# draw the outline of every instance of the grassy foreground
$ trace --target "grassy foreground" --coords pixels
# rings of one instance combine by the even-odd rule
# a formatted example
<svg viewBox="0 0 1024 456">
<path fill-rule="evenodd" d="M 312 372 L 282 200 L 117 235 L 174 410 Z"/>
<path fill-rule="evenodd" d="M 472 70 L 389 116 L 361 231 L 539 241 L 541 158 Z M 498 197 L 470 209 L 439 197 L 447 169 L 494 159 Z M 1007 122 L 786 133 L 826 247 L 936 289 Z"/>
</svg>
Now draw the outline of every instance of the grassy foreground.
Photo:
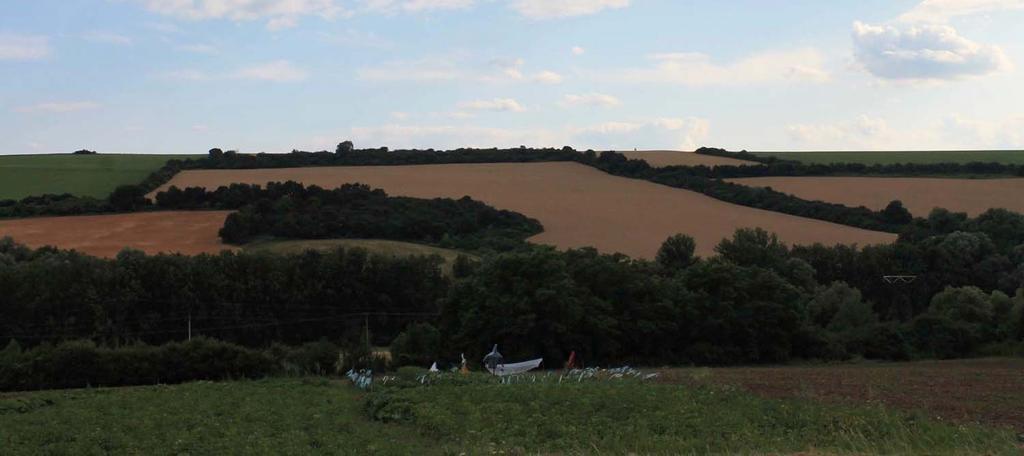
<svg viewBox="0 0 1024 456">
<path fill-rule="evenodd" d="M 923 164 L 942 163 L 996 162 L 1008 164 L 1024 164 L 1024 151 L 993 150 L 995 151 L 930 151 L 836 152 L 756 152 L 757 155 L 778 157 L 782 159 L 798 161 L 809 164 L 827 164 L 840 162 L 849 163 L 878 164 L 889 164 L 912 163 Z"/>
<path fill-rule="evenodd" d="M 483 383 L 385 388 L 369 394 L 371 407 L 364 406 L 368 396 L 343 381 L 304 378 L 110 389 L 57 391 L 0 395 L 0 448 L 3 454 L 365 454 L 601 453 L 622 454 L 631 452 L 664 454 L 722 452 L 814 453 L 1017 454 L 1012 432 L 938 423 L 919 416 L 890 412 L 880 408 L 824 406 L 807 401 L 762 399 L 735 389 L 719 387 L 692 387 L 624 381 L 500 385 Z"/>
<path fill-rule="evenodd" d="M 69 193 L 79 196 L 105 197 L 119 185 L 138 183 L 173 158 L 189 158 L 184 155 L 107 154 L 87 155 L 68 155 L 20 155 L 0 156 L 0 199 L 19 199 L 29 196 L 50 193 L 54 194 Z"/>
</svg>

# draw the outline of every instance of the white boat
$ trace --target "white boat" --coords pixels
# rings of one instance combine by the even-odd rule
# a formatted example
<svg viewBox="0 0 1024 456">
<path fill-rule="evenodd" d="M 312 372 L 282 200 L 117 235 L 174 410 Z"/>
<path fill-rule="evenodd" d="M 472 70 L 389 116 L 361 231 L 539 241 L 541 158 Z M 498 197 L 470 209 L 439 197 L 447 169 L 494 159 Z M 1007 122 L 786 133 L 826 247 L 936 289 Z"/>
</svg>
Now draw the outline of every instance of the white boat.
<svg viewBox="0 0 1024 456">
<path fill-rule="evenodd" d="M 501 376 L 513 375 L 523 373 L 538 368 L 543 362 L 542 358 L 515 363 L 505 363 L 503 358 L 497 350 L 497 345 L 495 345 L 490 353 L 484 357 L 484 364 L 487 370 L 494 375 Z"/>
</svg>

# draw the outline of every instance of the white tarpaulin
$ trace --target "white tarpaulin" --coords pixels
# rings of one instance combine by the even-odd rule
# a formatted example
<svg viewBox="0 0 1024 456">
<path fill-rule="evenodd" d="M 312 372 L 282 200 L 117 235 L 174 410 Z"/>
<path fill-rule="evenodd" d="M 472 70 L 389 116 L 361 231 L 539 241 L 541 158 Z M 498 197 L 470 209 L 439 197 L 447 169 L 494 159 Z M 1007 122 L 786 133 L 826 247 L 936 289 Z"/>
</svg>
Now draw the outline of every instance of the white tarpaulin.
<svg viewBox="0 0 1024 456">
<path fill-rule="evenodd" d="M 494 375 L 503 376 L 519 374 L 525 372 L 538 368 L 542 363 L 543 359 L 542 358 L 511 364 L 499 364 L 493 369 L 488 366 L 488 370 Z"/>
</svg>

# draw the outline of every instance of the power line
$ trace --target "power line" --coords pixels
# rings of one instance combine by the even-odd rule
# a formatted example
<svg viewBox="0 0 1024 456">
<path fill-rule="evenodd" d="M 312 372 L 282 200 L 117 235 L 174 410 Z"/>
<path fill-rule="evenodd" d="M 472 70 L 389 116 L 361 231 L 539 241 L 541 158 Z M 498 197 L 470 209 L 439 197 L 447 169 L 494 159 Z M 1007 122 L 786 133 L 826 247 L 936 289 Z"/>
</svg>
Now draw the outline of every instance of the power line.
<svg viewBox="0 0 1024 456">
<path fill-rule="evenodd" d="M 282 321 L 221 326 L 217 327 L 193 328 L 194 332 L 209 332 L 233 329 L 246 329 L 263 328 L 313 322 L 329 322 L 349 320 L 357 318 L 368 318 L 372 316 L 401 317 L 435 317 L 440 316 L 441 312 L 356 312 L 339 315 L 333 315 L 325 317 L 307 318 L 288 321 Z M 146 335 L 175 334 L 185 332 L 187 329 L 173 329 L 171 330 L 142 331 L 114 334 L 119 337 L 136 337 Z M 20 335 L 2 335 L 0 339 L 47 339 L 68 337 L 62 334 L 22 334 Z"/>
</svg>

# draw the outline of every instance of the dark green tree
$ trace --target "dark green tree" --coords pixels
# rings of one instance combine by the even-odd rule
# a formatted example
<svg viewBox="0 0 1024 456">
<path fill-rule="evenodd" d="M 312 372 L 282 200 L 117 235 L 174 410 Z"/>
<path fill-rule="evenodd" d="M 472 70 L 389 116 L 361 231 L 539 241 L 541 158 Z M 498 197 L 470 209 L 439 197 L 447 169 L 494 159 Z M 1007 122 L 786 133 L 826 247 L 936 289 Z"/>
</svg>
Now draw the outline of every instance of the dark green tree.
<svg viewBox="0 0 1024 456">
<path fill-rule="evenodd" d="M 659 249 L 656 256 L 656 260 L 665 270 L 672 271 L 682 270 L 692 265 L 698 259 L 694 256 L 696 245 L 694 240 L 691 236 L 684 234 L 677 234 L 668 238 Z"/>
<path fill-rule="evenodd" d="M 340 155 L 341 154 L 346 154 L 352 152 L 354 149 L 354 145 L 352 141 L 347 140 L 342 142 L 337 145 L 335 153 Z"/>
</svg>

